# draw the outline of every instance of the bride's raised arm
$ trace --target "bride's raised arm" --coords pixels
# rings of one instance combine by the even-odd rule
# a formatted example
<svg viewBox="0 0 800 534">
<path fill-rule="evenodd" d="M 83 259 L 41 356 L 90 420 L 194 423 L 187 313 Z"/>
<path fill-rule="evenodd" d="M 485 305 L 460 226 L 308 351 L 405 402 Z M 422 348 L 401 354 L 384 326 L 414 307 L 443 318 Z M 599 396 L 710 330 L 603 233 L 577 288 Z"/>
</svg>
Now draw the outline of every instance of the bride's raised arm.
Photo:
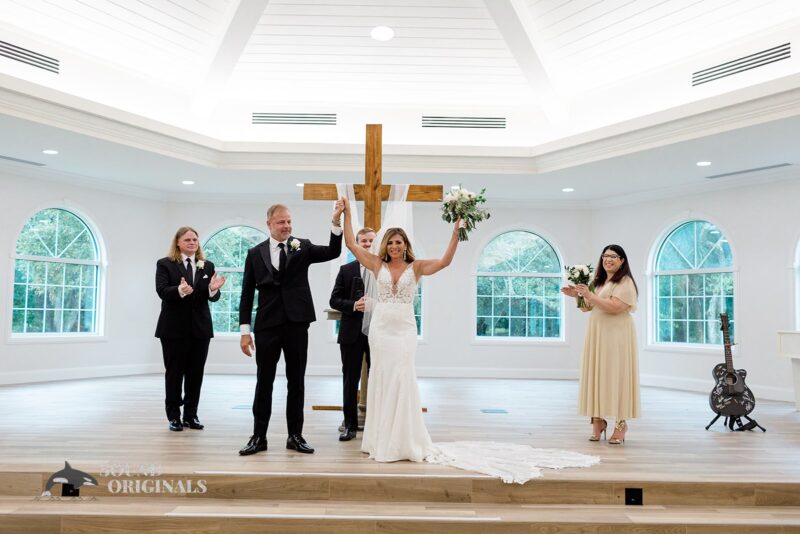
<svg viewBox="0 0 800 534">
<path fill-rule="evenodd" d="M 431 275 L 441 270 L 450 265 L 455 254 L 458 243 L 458 231 L 461 225 L 461 221 L 459 218 L 455 223 L 452 235 L 449 243 L 443 255 L 440 259 L 418 260 L 414 262 L 414 268 L 417 278 L 424 275 Z"/>
<path fill-rule="evenodd" d="M 380 257 L 359 246 L 356 240 L 352 226 L 351 211 L 351 207 L 347 198 L 343 197 L 341 199 L 344 203 L 344 226 L 343 231 L 346 246 L 353 254 L 359 263 L 374 273 L 377 273 L 381 265 L 381 261 Z"/>
</svg>

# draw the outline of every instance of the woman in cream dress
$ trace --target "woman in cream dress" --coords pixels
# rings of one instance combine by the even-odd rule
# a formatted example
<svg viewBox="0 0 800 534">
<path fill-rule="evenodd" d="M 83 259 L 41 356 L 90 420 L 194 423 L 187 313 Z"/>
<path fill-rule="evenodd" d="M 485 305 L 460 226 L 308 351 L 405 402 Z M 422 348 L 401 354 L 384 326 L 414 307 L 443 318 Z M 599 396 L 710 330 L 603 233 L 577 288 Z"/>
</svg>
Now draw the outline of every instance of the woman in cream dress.
<svg viewBox="0 0 800 534">
<path fill-rule="evenodd" d="M 563 293 L 572 297 L 583 297 L 585 301 L 582 311 L 591 313 L 584 344 L 579 393 L 579 413 L 590 417 L 593 429 L 590 441 L 599 441 L 605 434 L 608 424 L 605 418 L 613 418 L 616 422 L 613 433 L 608 442 L 613 445 L 623 443 L 628 429 L 627 420 L 639 417 L 640 405 L 638 359 L 635 326 L 631 313 L 635 311 L 638 290 L 632 275 L 625 251 L 619 245 L 608 245 L 603 251 L 596 270 L 594 280 L 594 292 L 582 284 L 562 288 Z"/>
</svg>

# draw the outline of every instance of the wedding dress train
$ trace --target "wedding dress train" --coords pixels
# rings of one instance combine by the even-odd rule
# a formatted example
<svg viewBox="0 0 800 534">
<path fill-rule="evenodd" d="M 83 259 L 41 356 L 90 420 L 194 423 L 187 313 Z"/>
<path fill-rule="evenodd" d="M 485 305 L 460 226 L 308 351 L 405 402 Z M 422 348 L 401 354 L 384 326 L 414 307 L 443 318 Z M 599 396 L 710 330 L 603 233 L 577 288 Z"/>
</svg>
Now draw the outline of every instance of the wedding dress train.
<svg viewBox="0 0 800 534">
<path fill-rule="evenodd" d="M 402 460 L 425 461 L 483 473 L 500 478 L 505 482 L 523 483 L 530 479 L 540 477 L 542 468 L 586 467 L 599 463 L 599 458 L 578 453 L 551 449 L 538 449 L 523 445 L 487 442 L 464 442 L 432 443 L 423 419 L 415 366 L 417 329 L 412 305 L 418 289 L 412 265 L 408 265 L 394 285 L 388 267 L 383 264 L 376 279 L 376 300 L 369 327 L 371 365 L 367 401 L 367 411 L 361 450 L 378 462 L 390 462 Z"/>
</svg>

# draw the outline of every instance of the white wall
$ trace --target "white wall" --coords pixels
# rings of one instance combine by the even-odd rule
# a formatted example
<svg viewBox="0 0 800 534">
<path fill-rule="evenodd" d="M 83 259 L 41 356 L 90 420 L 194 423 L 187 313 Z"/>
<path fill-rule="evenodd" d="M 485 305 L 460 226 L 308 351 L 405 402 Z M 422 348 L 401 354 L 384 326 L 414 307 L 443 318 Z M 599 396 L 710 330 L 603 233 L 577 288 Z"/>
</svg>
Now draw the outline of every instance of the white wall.
<svg viewBox="0 0 800 534">
<path fill-rule="evenodd" d="M 160 202 L 65 185 L 61 183 L 17 177 L 7 172 L 0 172 L 0 185 L 4 199 L 0 219 L 0 248 L 5 259 L 0 262 L 0 308 L 2 315 L 0 350 L 0 384 L 156 372 L 163 368 L 158 344 L 153 336 L 159 304 L 153 289 L 155 259 L 165 254 L 170 235 L 154 238 L 164 234 L 165 207 Z M 92 338 L 11 339 L 11 307 L 13 286 L 14 252 L 17 235 L 28 218 L 38 211 L 50 207 L 69 208 L 97 227 L 106 252 L 105 282 L 106 292 L 103 336 Z"/>
<path fill-rule="evenodd" d="M 701 217 L 718 225 L 731 242 L 737 270 L 735 366 L 749 370 L 748 383 L 758 398 L 793 400 L 790 365 L 776 354 L 776 331 L 795 327 L 793 260 L 800 232 L 792 199 L 800 198 L 800 182 L 784 181 L 765 185 L 591 210 L 505 205 L 492 206 L 492 218 L 481 225 L 469 242 L 461 244 L 451 268 L 424 281 L 424 334 L 419 347 L 417 363 L 420 376 L 575 378 L 579 367 L 586 317 L 565 300 L 565 340 L 553 342 L 514 342 L 474 338 L 475 267 L 480 249 L 499 233 L 514 229 L 530 230 L 551 241 L 567 265 L 594 260 L 604 244 L 615 242 L 625 247 L 641 290 L 638 322 L 642 383 L 700 391 L 711 390 L 711 368 L 723 358 L 721 349 L 655 348 L 647 345 L 647 311 L 650 295 L 646 273 L 652 247 L 668 228 L 689 218 Z M 255 199 L 250 203 L 173 204 L 4 174 L 0 178 L 5 196 L 13 200 L 0 215 L 0 245 L 9 255 L 0 265 L 0 304 L 4 310 L 0 362 L 0 383 L 6 383 L 162 371 L 160 348 L 153 334 L 160 304 L 152 286 L 155 260 L 164 255 L 173 230 L 184 223 L 197 227 L 203 240 L 222 227 L 241 223 L 264 229 L 265 210 L 270 203 L 283 200 L 293 209 L 294 233 L 321 244 L 327 240 L 331 203 L 284 199 Z M 16 235 L 26 218 L 39 209 L 50 206 L 74 208 L 98 226 L 107 249 L 107 301 L 105 334 L 100 340 L 56 343 L 10 340 L 10 309 L 13 269 L 12 256 Z M 311 283 L 319 320 L 311 326 L 308 374 L 340 374 L 340 360 L 330 323 L 323 318 L 331 286 L 331 265 L 323 264 L 311 268 Z M 414 209 L 417 246 L 427 258 L 442 253 L 451 230 L 440 218 L 439 206 L 418 204 Z M 213 372 L 255 373 L 254 362 L 239 353 L 238 336 L 219 336 L 212 341 L 207 370 Z"/>
<path fill-rule="evenodd" d="M 642 383 L 709 393 L 712 386 L 711 369 L 724 360 L 723 348 L 719 347 L 696 349 L 655 347 L 648 342 L 646 325 L 653 322 L 647 307 L 653 298 L 647 275 L 654 246 L 665 233 L 679 223 L 691 219 L 704 219 L 716 224 L 729 240 L 734 257 L 736 286 L 735 293 L 736 345 L 733 352 L 734 367 L 748 370 L 747 384 L 758 399 L 794 400 L 790 360 L 777 354 L 777 330 L 792 330 L 795 324 L 795 294 L 794 257 L 800 231 L 796 202 L 800 197 L 800 182 L 792 179 L 763 185 L 739 188 L 595 210 L 592 221 L 594 248 L 599 251 L 609 243 L 621 244 L 626 251 L 640 290 L 640 310 L 636 315 L 640 349 L 640 368 Z"/>
</svg>

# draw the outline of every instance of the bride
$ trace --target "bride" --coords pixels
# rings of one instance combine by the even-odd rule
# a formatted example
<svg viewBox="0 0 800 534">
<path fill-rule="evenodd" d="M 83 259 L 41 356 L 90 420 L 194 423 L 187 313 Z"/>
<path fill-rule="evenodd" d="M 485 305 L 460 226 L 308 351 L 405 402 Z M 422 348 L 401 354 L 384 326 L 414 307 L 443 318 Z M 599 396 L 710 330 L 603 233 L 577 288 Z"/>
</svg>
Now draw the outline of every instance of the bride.
<svg viewBox="0 0 800 534">
<path fill-rule="evenodd" d="M 341 198 L 345 205 L 344 232 L 345 243 L 361 265 L 371 272 L 375 280 L 374 304 L 368 304 L 371 363 L 366 416 L 361 450 L 378 462 L 390 462 L 404 460 L 442 464 L 495 476 L 508 483 L 522 483 L 541 476 L 541 468 L 587 467 L 599 462 L 598 458 L 573 452 L 550 449 L 535 449 L 525 445 L 485 442 L 466 442 L 432 443 L 423 419 L 415 366 L 417 331 L 413 308 L 418 281 L 422 276 L 435 274 L 450 265 L 456 252 L 461 221 L 456 221 L 448 246 L 440 259 L 428 260 L 416 259 L 406 232 L 400 227 L 386 229 L 377 256 L 357 245 L 353 232 L 351 206 L 347 198 Z"/>
<path fill-rule="evenodd" d="M 346 245 L 361 265 L 370 271 L 376 281 L 376 300 L 369 324 L 369 340 L 372 363 L 367 399 L 367 411 L 361 450 L 377 461 L 388 462 L 401 460 L 422 461 L 433 452 L 432 443 L 423 420 L 415 367 L 415 356 L 417 341 L 417 328 L 412 305 L 417 292 L 417 283 L 421 276 L 434 274 L 450 265 L 457 248 L 459 221 L 455 225 L 451 239 L 443 256 L 435 260 L 417 260 L 406 232 L 401 228 L 390 228 L 386 230 L 376 256 L 358 245 L 353 234 L 349 201 L 343 199 L 345 203 L 344 237 Z"/>
</svg>

